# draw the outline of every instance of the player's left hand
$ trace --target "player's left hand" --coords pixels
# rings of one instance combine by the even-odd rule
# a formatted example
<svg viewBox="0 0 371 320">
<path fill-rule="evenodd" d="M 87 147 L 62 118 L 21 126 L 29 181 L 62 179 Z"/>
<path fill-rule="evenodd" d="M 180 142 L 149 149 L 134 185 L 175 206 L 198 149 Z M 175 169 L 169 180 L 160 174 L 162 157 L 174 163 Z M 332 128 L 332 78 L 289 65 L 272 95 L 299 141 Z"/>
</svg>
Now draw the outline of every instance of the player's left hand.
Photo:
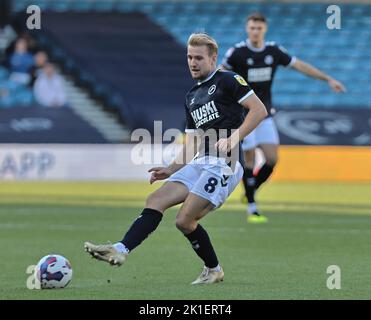
<svg viewBox="0 0 371 320">
<path fill-rule="evenodd" d="M 229 152 L 234 146 L 232 146 L 232 143 L 230 138 L 223 138 L 219 140 L 218 140 L 216 144 L 215 145 L 215 149 L 221 151 L 219 152 L 225 153 Z"/>
<path fill-rule="evenodd" d="M 166 179 L 171 176 L 172 173 L 170 169 L 166 167 L 156 167 L 149 169 L 148 172 L 152 172 L 150 179 L 150 184 L 153 184 L 155 181 L 162 180 Z"/>
<path fill-rule="evenodd" d="M 328 80 L 328 83 L 329 85 L 333 90 L 334 91 L 338 93 L 342 92 L 346 92 L 346 89 L 344 85 L 340 82 L 336 80 L 331 78 L 331 79 Z"/>
</svg>

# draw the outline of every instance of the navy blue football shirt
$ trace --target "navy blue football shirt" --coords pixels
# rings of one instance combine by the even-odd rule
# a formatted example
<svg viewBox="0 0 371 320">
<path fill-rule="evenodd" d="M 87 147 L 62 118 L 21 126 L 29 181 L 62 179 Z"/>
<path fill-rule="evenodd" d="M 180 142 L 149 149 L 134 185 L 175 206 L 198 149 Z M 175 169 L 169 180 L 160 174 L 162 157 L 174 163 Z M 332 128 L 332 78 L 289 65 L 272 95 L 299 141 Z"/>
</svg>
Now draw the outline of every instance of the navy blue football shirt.
<svg viewBox="0 0 371 320">
<path fill-rule="evenodd" d="M 262 101 L 266 107 L 268 112 L 268 116 L 270 116 L 272 107 L 271 89 L 274 76 L 278 66 L 281 65 L 286 67 L 291 65 L 295 62 L 296 58 L 289 55 L 285 49 L 273 42 L 266 42 L 262 48 L 256 48 L 252 46 L 249 40 L 238 43 L 227 51 L 223 59 L 222 64 L 226 69 L 233 71 L 242 76 L 249 84 L 256 94 Z"/>
<path fill-rule="evenodd" d="M 200 155 L 214 155 L 220 157 L 224 156 L 214 150 L 213 146 L 221 137 L 229 137 L 234 129 L 238 129 L 244 121 L 244 108 L 240 103 L 254 93 L 254 92 L 245 80 L 239 75 L 233 72 L 228 71 L 224 71 L 217 69 L 205 79 L 195 84 L 187 94 L 185 98 L 186 118 L 186 132 L 194 131 L 201 128 L 204 132 L 210 129 L 214 130 L 218 134 L 213 138 L 208 136 L 202 142 L 200 149 Z M 222 130 L 225 136 L 218 135 Z M 243 160 L 239 157 L 242 163 Z"/>
</svg>

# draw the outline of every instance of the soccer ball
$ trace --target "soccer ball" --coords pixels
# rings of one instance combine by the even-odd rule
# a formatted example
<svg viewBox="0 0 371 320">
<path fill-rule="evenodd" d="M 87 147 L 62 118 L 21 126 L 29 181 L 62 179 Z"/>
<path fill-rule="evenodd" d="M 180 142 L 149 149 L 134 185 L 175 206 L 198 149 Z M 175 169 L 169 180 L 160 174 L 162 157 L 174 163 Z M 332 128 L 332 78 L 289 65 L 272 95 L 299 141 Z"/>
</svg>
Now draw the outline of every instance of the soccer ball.
<svg viewBox="0 0 371 320">
<path fill-rule="evenodd" d="M 41 289 L 62 288 L 66 287 L 70 282 L 72 278 L 73 271 L 70 262 L 66 258 L 60 255 L 53 254 L 42 257 L 35 268 L 35 278 L 37 282 L 39 282 Z"/>
</svg>

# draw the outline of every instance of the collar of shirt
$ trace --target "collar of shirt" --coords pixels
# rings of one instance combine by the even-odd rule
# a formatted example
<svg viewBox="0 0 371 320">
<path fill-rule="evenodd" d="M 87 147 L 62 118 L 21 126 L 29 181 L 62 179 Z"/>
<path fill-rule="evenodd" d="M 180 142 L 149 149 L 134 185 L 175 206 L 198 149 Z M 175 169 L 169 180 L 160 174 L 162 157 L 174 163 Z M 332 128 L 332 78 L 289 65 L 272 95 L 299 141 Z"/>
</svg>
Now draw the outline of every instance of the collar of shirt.
<svg viewBox="0 0 371 320">
<path fill-rule="evenodd" d="M 216 72 L 220 70 L 218 67 L 217 69 L 216 69 L 211 73 L 209 74 L 207 78 L 201 81 L 197 81 L 199 82 L 196 84 L 201 85 L 203 83 L 204 83 L 211 79 L 216 73 Z"/>
<path fill-rule="evenodd" d="M 264 51 L 266 47 L 265 42 L 264 43 L 263 47 L 259 48 L 257 48 L 253 46 L 252 45 L 250 39 L 247 39 L 246 42 L 246 46 L 252 51 L 256 52 L 260 52 Z"/>
</svg>

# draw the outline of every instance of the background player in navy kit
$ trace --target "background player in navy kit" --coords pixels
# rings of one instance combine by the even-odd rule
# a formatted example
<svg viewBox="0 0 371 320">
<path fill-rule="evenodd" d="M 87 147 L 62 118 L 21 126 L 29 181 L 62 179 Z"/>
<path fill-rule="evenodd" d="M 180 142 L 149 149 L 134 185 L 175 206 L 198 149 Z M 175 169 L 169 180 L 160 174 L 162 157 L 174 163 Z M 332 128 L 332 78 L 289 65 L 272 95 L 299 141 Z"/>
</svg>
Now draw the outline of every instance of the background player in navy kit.
<svg viewBox="0 0 371 320">
<path fill-rule="evenodd" d="M 258 12 L 249 16 L 246 23 L 246 31 L 248 35 L 248 39 L 235 45 L 227 51 L 222 63 L 222 68 L 236 72 L 245 78 L 256 94 L 262 101 L 265 105 L 268 111 L 268 116 L 255 130 L 244 139 L 242 147 L 243 147 L 245 159 L 245 167 L 243 179 L 245 194 L 248 202 L 247 215 L 247 222 L 266 222 L 267 218 L 263 215 L 259 215 L 255 200 L 255 192 L 269 177 L 273 171 L 278 159 L 278 150 L 279 140 L 278 133 L 272 118 L 271 86 L 276 70 L 279 65 L 292 68 L 314 78 L 326 81 L 335 92 L 345 92 L 345 87 L 339 82 L 328 75 L 310 65 L 294 57 L 290 56 L 284 48 L 272 42 L 265 42 L 264 38 L 267 30 L 267 23 L 265 17 Z M 255 147 L 261 148 L 265 158 L 265 162 L 258 172 L 255 177 L 253 171 L 255 159 Z"/>
<path fill-rule="evenodd" d="M 121 265 L 125 260 L 129 252 L 139 245 L 145 238 L 157 228 L 166 209 L 178 204 L 183 203 L 176 218 L 176 225 L 189 241 L 196 253 L 204 262 L 203 272 L 192 284 L 216 283 L 223 280 L 224 274 L 207 233 L 198 222 L 203 217 L 212 210 L 222 205 L 241 179 L 243 174 L 243 168 L 237 155 L 234 165 L 228 165 L 227 157 L 228 151 L 239 150 L 241 140 L 256 127 L 267 115 L 266 109 L 260 100 L 242 77 L 232 72 L 221 71 L 216 69 L 217 54 L 218 47 L 214 39 L 205 34 L 192 34 L 188 42 L 188 50 L 187 55 L 189 68 L 193 79 L 198 80 L 197 84 L 187 93 L 185 103 L 187 120 L 186 139 L 183 150 L 174 162 L 167 167 L 157 167 L 149 170 L 152 174 L 149 183 L 170 178 L 158 190 L 148 196 L 145 208 L 124 236 L 123 240 L 112 245 L 95 245 L 86 241 L 84 248 L 96 259 L 108 262 L 113 265 Z M 206 145 L 206 138 L 203 132 L 212 129 L 216 132 L 215 141 L 210 139 L 211 144 Z M 193 142 L 194 138 L 199 138 L 201 147 L 196 158 Z M 228 135 L 221 139 L 218 133 L 227 131 Z M 248 115 L 244 119 L 244 107 L 249 110 Z M 183 160 L 184 153 L 187 157 Z"/>
</svg>

